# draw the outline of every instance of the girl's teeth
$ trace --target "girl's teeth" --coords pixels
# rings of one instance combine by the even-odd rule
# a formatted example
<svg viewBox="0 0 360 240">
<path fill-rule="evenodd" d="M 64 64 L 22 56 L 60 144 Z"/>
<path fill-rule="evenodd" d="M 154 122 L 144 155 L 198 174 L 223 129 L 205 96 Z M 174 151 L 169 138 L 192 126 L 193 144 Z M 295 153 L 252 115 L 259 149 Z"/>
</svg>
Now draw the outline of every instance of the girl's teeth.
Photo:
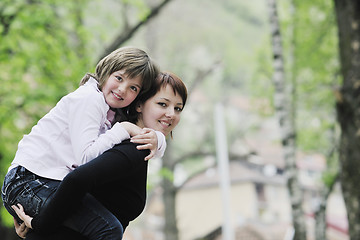
<svg viewBox="0 0 360 240">
<path fill-rule="evenodd" d="M 113 93 L 115 97 L 121 100 L 122 98 L 118 95 L 115 93 Z"/>
</svg>

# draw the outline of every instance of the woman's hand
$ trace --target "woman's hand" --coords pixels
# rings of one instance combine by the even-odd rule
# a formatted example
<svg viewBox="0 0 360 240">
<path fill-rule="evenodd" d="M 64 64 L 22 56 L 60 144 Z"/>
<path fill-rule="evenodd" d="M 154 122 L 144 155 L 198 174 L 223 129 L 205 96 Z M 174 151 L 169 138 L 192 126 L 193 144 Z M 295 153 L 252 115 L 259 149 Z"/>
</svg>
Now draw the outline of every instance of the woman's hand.
<svg viewBox="0 0 360 240">
<path fill-rule="evenodd" d="M 18 205 L 13 205 L 11 206 L 14 210 L 20 219 L 23 220 L 25 225 L 27 226 L 25 227 L 32 229 L 31 222 L 33 218 L 27 215 L 26 214 L 24 211 L 23 206 L 20 204 L 16 204 Z"/>
<path fill-rule="evenodd" d="M 31 228 L 28 228 L 25 224 L 25 222 L 24 222 L 21 224 L 20 225 L 14 217 L 14 222 L 15 230 L 17 234 L 20 238 L 25 239 L 25 238 L 27 234 L 30 229 Z"/>
<path fill-rule="evenodd" d="M 145 157 L 145 161 L 146 161 L 152 158 L 155 154 L 157 150 L 158 140 L 155 131 L 149 128 L 143 128 L 140 134 L 136 135 L 131 138 L 131 142 L 140 144 L 142 145 L 137 146 L 137 149 L 140 150 L 148 149 L 150 150 L 150 154 L 149 155 Z"/>
</svg>

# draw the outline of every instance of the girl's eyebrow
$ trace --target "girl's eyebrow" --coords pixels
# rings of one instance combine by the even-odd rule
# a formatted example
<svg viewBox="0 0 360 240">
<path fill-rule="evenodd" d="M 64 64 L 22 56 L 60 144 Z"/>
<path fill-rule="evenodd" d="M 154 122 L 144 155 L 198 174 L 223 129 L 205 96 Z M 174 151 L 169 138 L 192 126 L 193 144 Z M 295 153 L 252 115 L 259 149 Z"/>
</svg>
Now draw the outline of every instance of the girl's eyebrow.
<svg viewBox="0 0 360 240">
<path fill-rule="evenodd" d="M 119 72 L 118 74 L 123 78 L 129 80 L 128 76 L 126 76 L 122 73 Z M 133 84 L 140 89 L 141 89 L 141 85 L 137 84 Z"/>
</svg>

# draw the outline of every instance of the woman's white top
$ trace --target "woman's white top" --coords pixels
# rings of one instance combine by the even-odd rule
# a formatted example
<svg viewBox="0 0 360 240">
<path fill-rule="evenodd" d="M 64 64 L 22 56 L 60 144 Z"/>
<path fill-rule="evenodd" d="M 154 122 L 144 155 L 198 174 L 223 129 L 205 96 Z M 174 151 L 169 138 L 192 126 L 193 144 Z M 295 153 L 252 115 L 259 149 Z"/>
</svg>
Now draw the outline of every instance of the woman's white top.
<svg viewBox="0 0 360 240">
<path fill-rule="evenodd" d="M 103 94 L 98 88 L 98 83 L 94 78 L 90 78 L 87 83 L 81 86 L 76 90 L 63 97 L 49 113 L 39 120 L 28 135 L 25 135 L 18 145 L 18 149 L 9 170 L 16 166 L 20 165 L 32 172 L 40 176 L 58 180 L 63 180 L 64 176 L 78 166 L 88 162 L 101 154 L 115 145 L 130 137 L 128 133 L 119 123 L 115 123 L 112 128 L 110 122 L 107 118 L 109 107 L 105 100 Z M 160 132 L 156 131 L 158 142 L 158 150 L 155 157 L 161 157 L 164 153 L 166 146 L 165 136 Z"/>
</svg>

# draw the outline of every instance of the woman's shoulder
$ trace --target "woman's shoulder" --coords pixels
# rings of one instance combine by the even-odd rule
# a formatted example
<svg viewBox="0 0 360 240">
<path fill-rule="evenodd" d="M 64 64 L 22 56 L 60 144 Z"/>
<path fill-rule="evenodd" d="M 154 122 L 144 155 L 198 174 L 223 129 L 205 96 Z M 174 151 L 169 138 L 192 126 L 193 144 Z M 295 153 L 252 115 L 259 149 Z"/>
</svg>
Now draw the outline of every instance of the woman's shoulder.
<svg viewBox="0 0 360 240">
<path fill-rule="evenodd" d="M 107 151 L 109 151 L 118 152 L 116 153 L 120 154 L 129 159 L 136 160 L 141 160 L 141 162 L 144 162 L 144 158 L 149 154 L 149 150 L 138 150 L 136 147 L 140 144 L 133 143 L 129 141 L 131 140 L 126 140 L 122 142 L 118 144 L 117 144 L 112 148 Z"/>
</svg>

